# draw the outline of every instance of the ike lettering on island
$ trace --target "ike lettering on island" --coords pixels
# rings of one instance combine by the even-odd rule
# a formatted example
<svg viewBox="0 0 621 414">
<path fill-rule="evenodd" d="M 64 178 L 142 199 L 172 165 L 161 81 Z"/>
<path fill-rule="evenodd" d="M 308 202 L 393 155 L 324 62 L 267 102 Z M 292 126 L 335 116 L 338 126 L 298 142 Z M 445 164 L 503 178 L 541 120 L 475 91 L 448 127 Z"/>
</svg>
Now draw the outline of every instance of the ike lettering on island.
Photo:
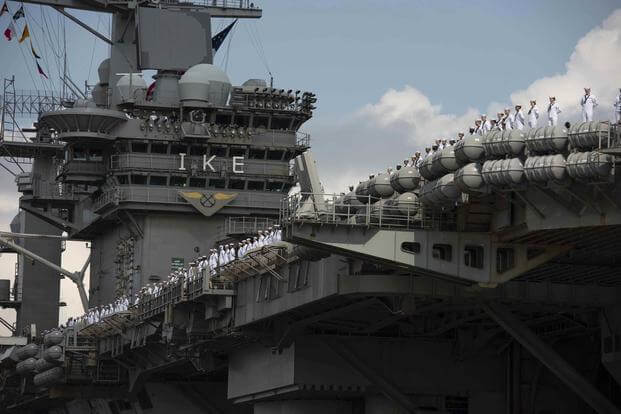
<svg viewBox="0 0 621 414">
<path fill-rule="evenodd" d="M 244 174 L 243 166 L 244 168 L 244 157 L 238 156 L 233 156 L 232 159 L 232 172 L 238 174 Z M 203 155 L 202 162 L 203 160 L 203 171 L 207 171 L 208 169 L 212 172 L 216 172 L 216 170 L 211 163 L 216 159 L 215 155 L 210 156 L 212 157 L 207 157 L 207 155 Z M 180 165 L 179 170 L 184 171 L 186 170 L 185 165 L 185 161 L 186 153 L 179 153 L 180 159 Z"/>
</svg>

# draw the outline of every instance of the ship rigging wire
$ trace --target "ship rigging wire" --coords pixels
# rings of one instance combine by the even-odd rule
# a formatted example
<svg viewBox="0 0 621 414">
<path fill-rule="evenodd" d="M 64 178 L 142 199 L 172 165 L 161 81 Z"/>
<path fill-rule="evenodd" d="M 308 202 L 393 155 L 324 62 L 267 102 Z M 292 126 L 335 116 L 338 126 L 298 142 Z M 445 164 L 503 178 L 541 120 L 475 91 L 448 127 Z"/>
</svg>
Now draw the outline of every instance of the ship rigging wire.
<svg viewBox="0 0 621 414">
<path fill-rule="evenodd" d="M 256 24 L 251 24 L 253 23 L 244 26 L 248 34 L 250 41 L 254 48 L 260 61 L 261 61 L 270 77 L 273 76 L 271 71 L 269 65 L 258 28 L 257 28 Z"/>
</svg>

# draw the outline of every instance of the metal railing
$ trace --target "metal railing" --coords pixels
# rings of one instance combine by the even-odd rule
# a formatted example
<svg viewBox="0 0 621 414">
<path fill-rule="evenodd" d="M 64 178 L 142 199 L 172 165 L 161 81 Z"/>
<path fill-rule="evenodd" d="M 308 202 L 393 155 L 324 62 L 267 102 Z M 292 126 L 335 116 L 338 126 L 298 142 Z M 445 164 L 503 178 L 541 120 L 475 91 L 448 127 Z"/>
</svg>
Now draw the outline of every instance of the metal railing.
<svg viewBox="0 0 621 414">
<path fill-rule="evenodd" d="M 310 135 L 311 134 L 298 131 L 296 133 L 296 146 L 300 147 L 309 148 L 310 146 Z"/>
<path fill-rule="evenodd" d="M 145 295 L 140 299 L 139 303 L 132 308 L 135 316 L 138 320 L 143 320 L 164 312 L 167 306 L 171 305 L 175 305 L 183 301 L 190 301 L 195 300 L 204 295 L 212 294 L 217 291 L 233 294 L 233 283 L 229 281 L 225 281 L 208 275 L 204 272 L 192 280 L 186 279 L 181 279 L 174 283 L 166 284 L 158 295 Z"/>
<path fill-rule="evenodd" d="M 105 165 L 103 161 L 91 161 L 71 160 L 62 166 L 61 170 L 61 174 L 78 174 L 97 175 L 101 175 L 105 174 L 106 170 Z"/>
<path fill-rule="evenodd" d="M 240 9 L 257 10 L 261 9 L 256 5 L 254 1 L 248 0 L 193 0 L 189 1 L 175 0 L 164 0 L 160 3 L 169 4 L 188 4 L 199 5 L 207 7 L 214 7 L 232 9 Z"/>
<path fill-rule="evenodd" d="M 259 230 L 266 230 L 279 222 L 277 219 L 262 217 L 228 217 L 225 221 L 223 232 L 224 235 L 239 234 L 257 234 Z"/>
<path fill-rule="evenodd" d="M 353 204 L 343 202 L 343 195 L 319 193 L 299 193 L 284 198 L 281 204 L 280 219 L 284 224 L 299 223 L 315 223 L 341 225 L 401 229 L 429 229 L 454 230 L 456 226 L 456 220 L 454 212 L 442 209 L 425 207 L 422 203 L 414 202 L 399 205 L 392 199 L 381 200 L 370 195 L 360 198 L 366 202 Z M 320 210 L 315 209 L 317 205 L 322 206 Z"/>
</svg>

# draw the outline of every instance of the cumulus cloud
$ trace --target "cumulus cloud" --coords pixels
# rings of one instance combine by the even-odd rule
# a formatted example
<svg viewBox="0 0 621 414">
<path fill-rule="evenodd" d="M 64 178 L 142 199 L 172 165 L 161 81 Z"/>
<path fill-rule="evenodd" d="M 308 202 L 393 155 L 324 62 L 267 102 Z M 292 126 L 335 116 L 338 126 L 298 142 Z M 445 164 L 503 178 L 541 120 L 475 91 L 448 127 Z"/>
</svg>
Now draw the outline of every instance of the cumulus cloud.
<svg viewBox="0 0 621 414">
<path fill-rule="evenodd" d="M 327 165 L 321 172 L 323 179 L 330 178 L 325 186 L 327 191 L 338 192 L 345 191 L 347 185 L 356 184 L 370 173 L 375 173 L 399 162 L 416 150 L 423 150 L 433 139 L 451 137 L 461 130 L 465 132 L 480 113 L 480 109 L 468 108 L 461 114 L 444 113 L 441 106 L 437 105 L 414 86 L 408 85 L 401 89 L 390 89 L 375 103 L 369 103 L 337 125 L 319 125 L 318 131 L 320 136 L 339 136 L 339 141 L 321 142 L 316 145 L 327 146 L 327 150 L 317 151 L 319 161 Z M 620 9 L 612 13 L 609 17 L 579 40 L 565 67 L 565 72 L 538 79 L 522 90 L 513 92 L 507 98 L 507 103 L 492 102 L 484 110 L 493 118 L 498 111 L 509 104 L 521 104 L 526 108 L 530 99 L 536 99 L 544 115 L 549 96 L 554 95 L 563 111 L 562 119 L 573 121 L 579 118 L 580 111 L 579 100 L 584 87 L 591 87 L 593 92 L 598 98 L 600 105 L 596 113 L 596 119 L 612 119 L 612 103 L 621 86 L 621 13 Z M 343 151 L 336 148 L 344 143 L 354 154 L 355 163 L 343 163 Z"/>
<path fill-rule="evenodd" d="M 614 12 L 600 25 L 590 31 L 582 38 L 578 42 L 566 65 L 566 72 L 537 80 L 523 90 L 512 93 L 510 97 L 512 103 L 518 103 L 527 104 L 530 99 L 536 98 L 540 104 L 544 104 L 549 96 L 555 96 L 567 118 L 575 119 L 580 112 L 579 104 L 579 97 L 584 87 L 592 87 L 592 92 L 600 99 L 599 118 L 608 120 L 612 115 L 612 103 L 621 86 L 621 73 L 619 69 L 621 65 L 621 9 Z"/>
<path fill-rule="evenodd" d="M 464 114 L 458 115 L 442 113 L 441 106 L 432 104 L 429 98 L 412 86 L 407 86 L 401 90 L 391 89 L 384 94 L 376 104 L 368 104 L 359 111 L 359 117 L 366 119 L 370 123 L 382 128 L 396 129 L 405 128 L 407 136 L 412 144 L 421 147 L 430 142 L 433 138 L 453 136 L 461 129 L 480 114 L 475 108 L 468 109 Z"/>
</svg>

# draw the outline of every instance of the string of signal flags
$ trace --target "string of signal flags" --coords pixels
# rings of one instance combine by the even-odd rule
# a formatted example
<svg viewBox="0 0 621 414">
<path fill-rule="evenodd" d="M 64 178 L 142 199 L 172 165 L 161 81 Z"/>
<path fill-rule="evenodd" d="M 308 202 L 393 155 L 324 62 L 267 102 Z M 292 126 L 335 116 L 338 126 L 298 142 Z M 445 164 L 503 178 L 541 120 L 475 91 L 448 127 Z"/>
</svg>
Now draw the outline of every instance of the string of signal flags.
<svg viewBox="0 0 621 414">
<path fill-rule="evenodd" d="M 36 52 L 33 46 L 29 29 L 27 22 L 23 4 L 21 4 L 20 8 L 13 14 L 8 26 L 3 33 L 8 42 L 16 39 L 20 44 L 27 40 L 28 38 L 30 46 L 30 50 L 34 58 L 38 73 L 43 77 L 49 78 L 43 70 L 39 62 L 41 58 Z M 0 11 L 0 18 L 5 14 L 10 17 L 11 14 L 6 0 L 5 0 Z M 17 37 L 18 33 L 16 27 L 16 22 L 21 19 L 24 19 L 24 25 L 21 36 Z"/>
</svg>

